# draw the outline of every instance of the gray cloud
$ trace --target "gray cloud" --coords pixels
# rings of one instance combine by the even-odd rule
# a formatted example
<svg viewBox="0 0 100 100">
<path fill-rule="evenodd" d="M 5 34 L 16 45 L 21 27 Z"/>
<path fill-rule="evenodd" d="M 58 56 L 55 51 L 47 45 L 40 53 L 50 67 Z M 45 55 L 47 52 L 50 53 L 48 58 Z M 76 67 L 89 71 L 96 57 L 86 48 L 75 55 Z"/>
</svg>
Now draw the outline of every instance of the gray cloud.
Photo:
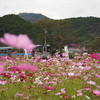
<svg viewBox="0 0 100 100">
<path fill-rule="evenodd" d="M 100 7 L 100 0 L 9 0 L 9 3 L 7 0 L 3 0 L 1 1 L 0 2 L 0 16 L 2 16 L 8 14 L 17 14 L 23 12 L 40 13 L 51 18 L 57 19 L 61 19 L 75 17 L 80 17 L 80 16 L 84 17 L 91 16 L 100 17 L 99 11 Z"/>
</svg>

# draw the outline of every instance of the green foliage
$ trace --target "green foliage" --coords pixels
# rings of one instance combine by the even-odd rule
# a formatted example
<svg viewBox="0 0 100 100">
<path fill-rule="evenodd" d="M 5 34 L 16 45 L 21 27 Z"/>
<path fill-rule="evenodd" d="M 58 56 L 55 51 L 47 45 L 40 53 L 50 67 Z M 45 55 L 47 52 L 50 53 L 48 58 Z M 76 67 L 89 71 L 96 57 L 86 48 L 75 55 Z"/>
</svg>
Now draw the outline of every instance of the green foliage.
<svg viewBox="0 0 100 100">
<path fill-rule="evenodd" d="M 96 52 L 100 53 L 100 37 L 95 37 L 95 39 L 94 39 L 92 44 L 90 48 L 90 52 Z"/>
<path fill-rule="evenodd" d="M 75 57 L 75 53 L 69 53 L 69 58 L 72 59 Z"/>
<path fill-rule="evenodd" d="M 16 15 L 10 14 L 12 15 L 6 15 L 1 18 L 0 19 L 0 36 L 3 36 L 3 34 L 8 32 L 14 34 L 18 35 L 19 34 L 26 34 L 30 35 L 32 32 L 32 24 L 29 22 L 23 19 Z"/>
<path fill-rule="evenodd" d="M 74 32 L 71 27 L 70 21 L 68 20 L 51 20 L 45 19 L 43 20 L 38 20 L 38 21 L 33 23 L 32 26 L 33 24 L 33 34 L 34 34 L 36 38 L 35 39 L 36 43 L 40 44 L 44 44 L 45 42 L 45 36 L 46 38 L 47 44 L 49 44 L 51 49 L 51 54 L 54 54 L 57 50 L 61 52 L 60 53 L 62 52 L 62 47 L 65 45 L 70 43 L 70 41 L 71 43 L 74 35 Z M 46 35 L 45 33 L 46 30 Z"/>
<path fill-rule="evenodd" d="M 75 43 L 77 44 L 84 45 L 88 48 L 90 47 L 91 44 L 92 46 L 92 42 L 96 36 L 100 36 L 100 32 L 99 34 L 100 30 L 100 18 L 92 17 L 79 17 L 77 18 L 64 19 L 66 20 L 70 20 L 72 24 L 73 29 L 76 30 L 76 34 L 75 39 L 76 39 Z"/>
</svg>

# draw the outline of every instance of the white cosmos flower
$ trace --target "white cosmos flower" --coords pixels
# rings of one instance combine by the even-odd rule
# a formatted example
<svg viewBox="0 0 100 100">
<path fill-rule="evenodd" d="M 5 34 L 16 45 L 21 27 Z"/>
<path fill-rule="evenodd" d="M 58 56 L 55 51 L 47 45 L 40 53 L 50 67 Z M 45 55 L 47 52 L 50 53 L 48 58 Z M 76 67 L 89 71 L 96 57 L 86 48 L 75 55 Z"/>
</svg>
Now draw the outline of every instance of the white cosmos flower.
<svg viewBox="0 0 100 100">
<path fill-rule="evenodd" d="M 68 76 L 74 76 L 75 74 L 71 72 L 70 73 L 69 71 Z"/>
</svg>

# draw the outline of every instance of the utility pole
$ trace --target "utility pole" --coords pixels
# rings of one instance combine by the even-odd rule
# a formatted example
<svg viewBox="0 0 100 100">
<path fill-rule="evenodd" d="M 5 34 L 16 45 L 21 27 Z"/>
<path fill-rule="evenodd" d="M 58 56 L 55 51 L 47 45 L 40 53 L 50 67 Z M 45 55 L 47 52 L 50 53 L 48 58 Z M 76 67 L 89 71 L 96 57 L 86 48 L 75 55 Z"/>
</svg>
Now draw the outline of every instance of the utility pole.
<svg viewBox="0 0 100 100">
<path fill-rule="evenodd" d="M 42 29 L 44 30 L 45 38 L 43 50 L 43 52 L 47 52 L 47 43 L 46 39 L 48 39 L 46 37 L 47 33 L 47 29 Z"/>
<path fill-rule="evenodd" d="M 47 44 L 46 41 L 47 29 L 44 29 L 45 39 L 45 46 Z"/>
</svg>

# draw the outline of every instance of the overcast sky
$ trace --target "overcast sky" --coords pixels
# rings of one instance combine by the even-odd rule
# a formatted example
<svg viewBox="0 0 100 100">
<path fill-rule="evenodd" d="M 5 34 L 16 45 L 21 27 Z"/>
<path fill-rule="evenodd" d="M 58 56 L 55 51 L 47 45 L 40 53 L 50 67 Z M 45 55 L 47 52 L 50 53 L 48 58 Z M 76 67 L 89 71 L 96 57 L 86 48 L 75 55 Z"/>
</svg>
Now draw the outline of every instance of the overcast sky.
<svg viewBox="0 0 100 100">
<path fill-rule="evenodd" d="M 89 16 L 100 17 L 100 0 L 0 0 L 0 17 L 5 16 L 3 15 L 13 14 L 17 14 L 25 12 L 30 13 L 40 13 L 50 18 L 56 19 L 60 19 L 76 17 L 85 17 Z"/>
</svg>

